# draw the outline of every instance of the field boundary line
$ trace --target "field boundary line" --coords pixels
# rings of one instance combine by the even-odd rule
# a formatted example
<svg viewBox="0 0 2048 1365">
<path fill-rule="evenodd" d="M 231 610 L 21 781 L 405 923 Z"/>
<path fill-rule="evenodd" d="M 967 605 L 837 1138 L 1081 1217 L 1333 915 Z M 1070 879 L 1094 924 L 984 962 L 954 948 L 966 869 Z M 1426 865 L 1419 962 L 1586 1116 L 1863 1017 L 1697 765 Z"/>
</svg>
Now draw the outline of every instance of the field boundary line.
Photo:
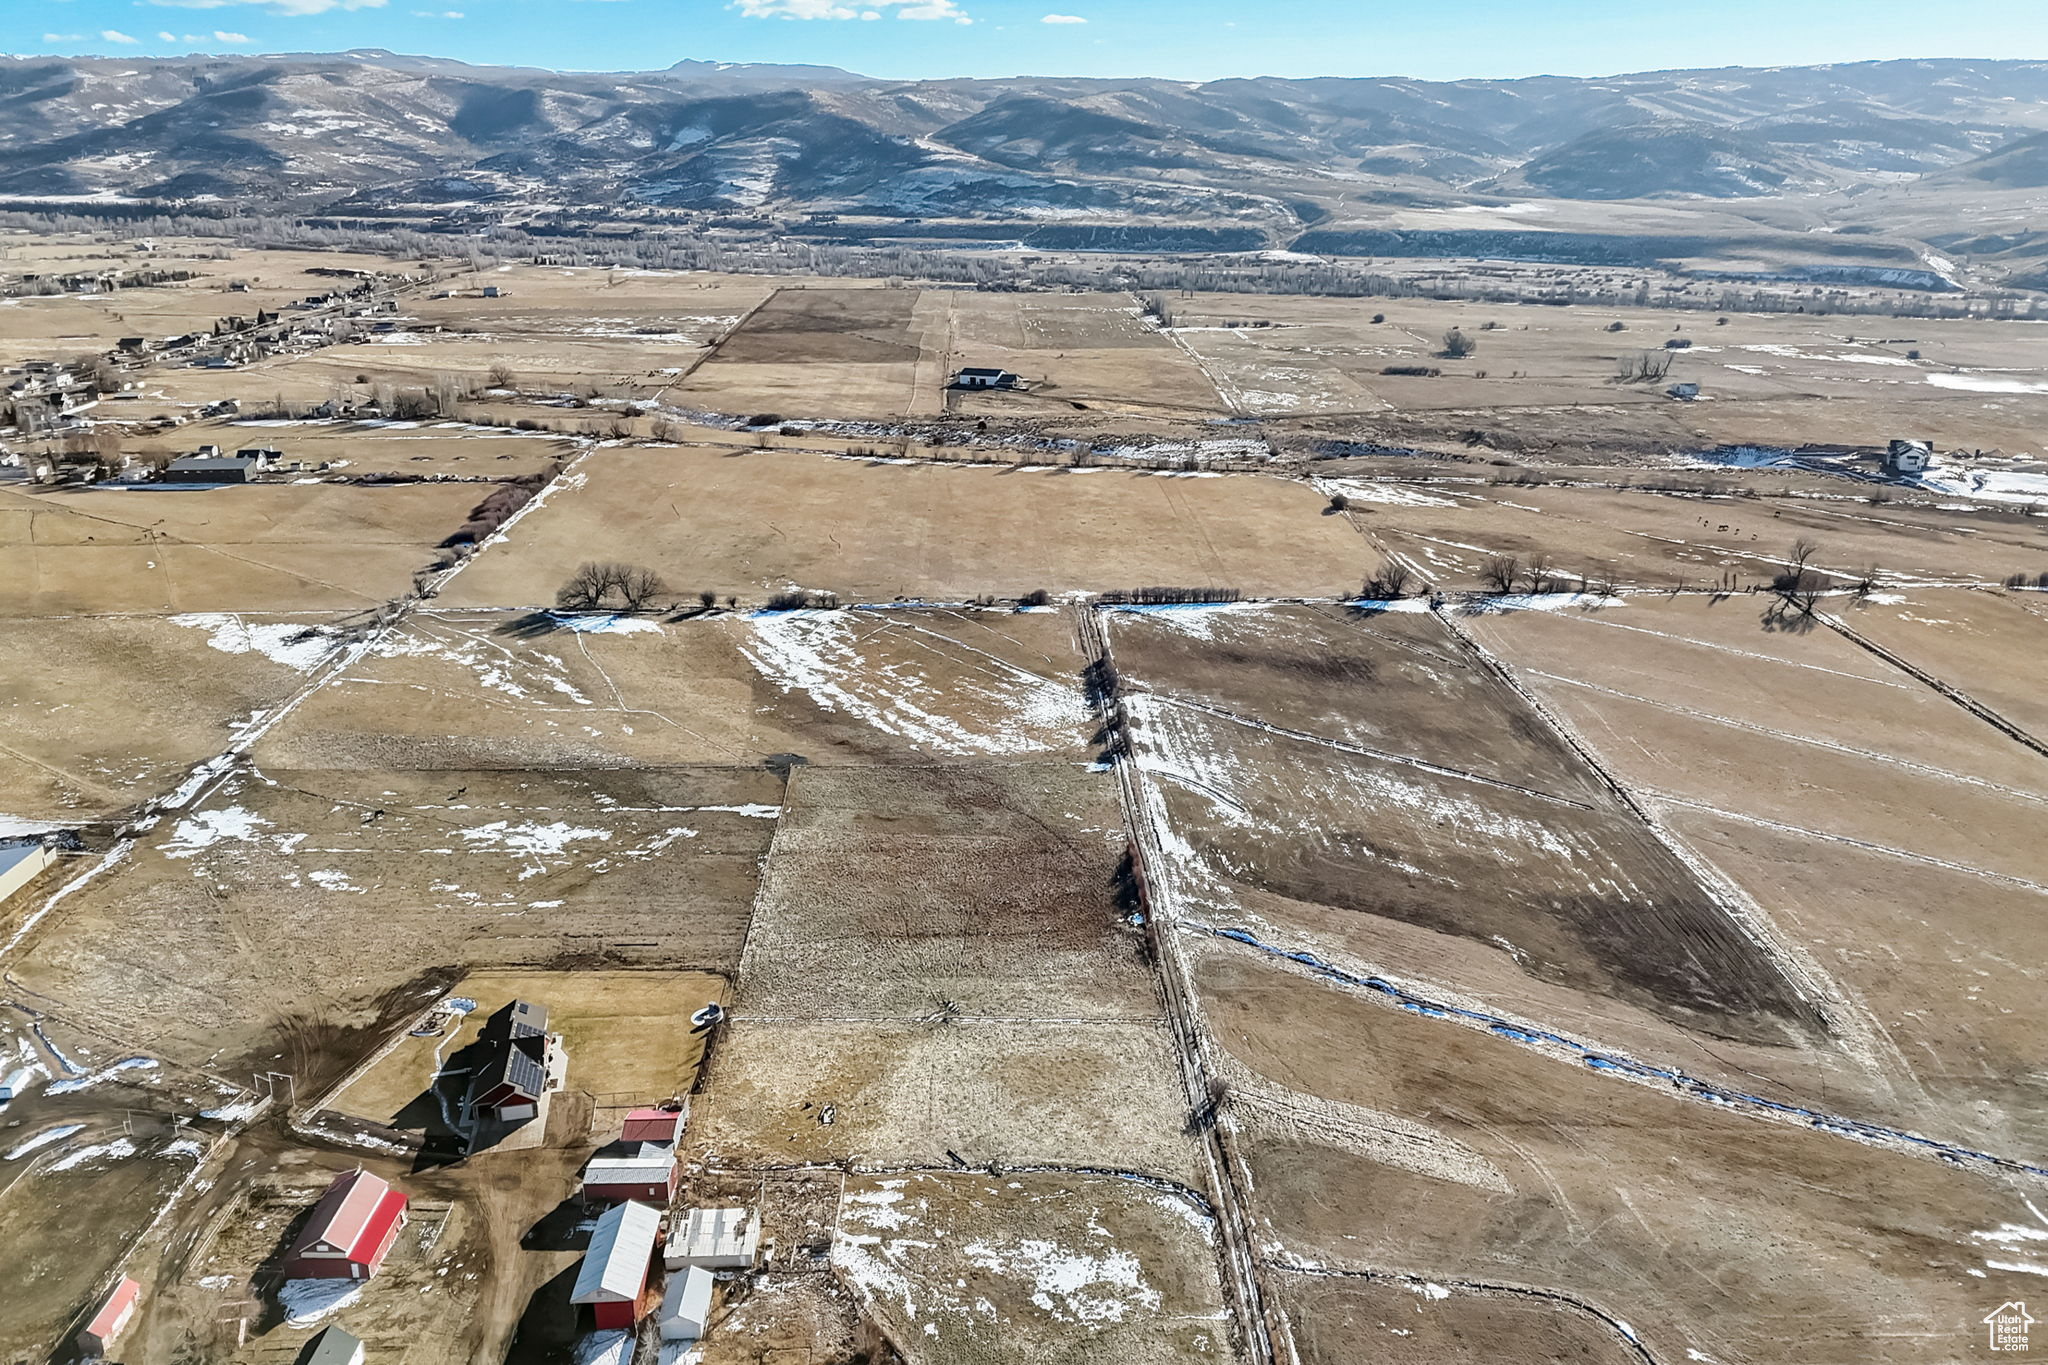
<svg viewBox="0 0 2048 1365">
<path fill-rule="evenodd" d="M 2043 757 L 2048 757 L 2048 746 L 2025 730 L 1974 698 L 1856 631 L 1840 618 L 1826 613 L 1814 613 L 1817 619 L 1849 641 L 1924 684 L 1956 705 Z"/>
</svg>

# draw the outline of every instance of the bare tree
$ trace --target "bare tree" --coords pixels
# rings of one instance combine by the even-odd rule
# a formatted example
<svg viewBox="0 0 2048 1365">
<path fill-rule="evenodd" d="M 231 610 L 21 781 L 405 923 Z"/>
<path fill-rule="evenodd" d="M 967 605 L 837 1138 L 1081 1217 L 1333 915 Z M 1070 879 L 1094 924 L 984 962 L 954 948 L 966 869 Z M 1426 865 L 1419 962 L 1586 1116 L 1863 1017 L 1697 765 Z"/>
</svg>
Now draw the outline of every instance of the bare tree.
<svg viewBox="0 0 2048 1365">
<path fill-rule="evenodd" d="M 580 566 L 557 591 L 556 604 L 558 608 L 574 611 L 588 611 L 598 609 L 611 585 L 610 565 L 587 562 Z"/>
<path fill-rule="evenodd" d="M 1787 576 L 1796 578 L 1805 572 L 1810 562 L 1819 551 L 1817 543 L 1807 537 L 1801 537 L 1794 540 L 1788 548 L 1784 563 Z"/>
<path fill-rule="evenodd" d="M 1477 348 L 1477 343 L 1467 336 L 1457 327 L 1453 327 L 1443 334 L 1440 357 L 1450 359 L 1463 359 L 1474 353 Z"/>
<path fill-rule="evenodd" d="M 516 376 L 508 364 L 501 361 L 492 365 L 487 373 L 486 380 L 489 387 L 500 389 L 510 389 L 516 385 Z"/>
<path fill-rule="evenodd" d="M 614 583 L 627 610 L 640 611 L 650 606 L 656 598 L 666 593 L 667 587 L 660 575 L 653 570 L 639 566 L 616 565 Z"/>
<path fill-rule="evenodd" d="M 1393 601 L 1408 595 L 1414 576 L 1409 567 L 1399 561 L 1390 559 L 1384 562 L 1380 569 L 1364 581 L 1362 588 L 1362 598 L 1372 601 Z"/>
<path fill-rule="evenodd" d="M 1555 567 L 1549 554 L 1538 553 L 1523 567 L 1522 576 L 1530 594 L 1542 594 L 1561 591 L 1566 584 L 1566 580 Z"/>
<path fill-rule="evenodd" d="M 1480 568 L 1479 577 L 1494 593 L 1505 594 L 1513 592 L 1522 576 L 1522 562 L 1516 555 L 1497 555 L 1487 560 Z"/>
</svg>

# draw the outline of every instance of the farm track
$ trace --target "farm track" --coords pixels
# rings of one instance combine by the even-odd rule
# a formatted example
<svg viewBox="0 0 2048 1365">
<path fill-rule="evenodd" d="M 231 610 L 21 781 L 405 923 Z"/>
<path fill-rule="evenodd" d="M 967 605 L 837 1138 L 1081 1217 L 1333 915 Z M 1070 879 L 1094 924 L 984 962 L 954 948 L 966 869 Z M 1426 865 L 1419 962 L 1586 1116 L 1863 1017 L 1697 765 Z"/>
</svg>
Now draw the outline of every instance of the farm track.
<svg viewBox="0 0 2048 1365">
<path fill-rule="evenodd" d="M 1177 1056 L 1191 1123 L 1202 1132 L 1219 1234 L 1224 1286 L 1238 1320 L 1240 1342 L 1251 1365 L 1278 1365 L 1275 1337 L 1288 1342 L 1288 1358 L 1298 1360 L 1284 1317 L 1274 1308 L 1261 1278 L 1260 1255 L 1245 1195 L 1250 1183 L 1230 1149 L 1227 1125 L 1221 1122 L 1211 1087 L 1220 1074 L 1207 1058 L 1191 980 L 1171 927 L 1178 917 L 1156 890 L 1164 885 L 1158 873 L 1164 860 L 1128 751 L 1122 707 L 1108 689 L 1097 689 L 1094 699 L 1109 739 L 1148 928 L 1158 956 L 1159 978 Z M 1077 634 L 1091 674 L 1112 677 L 1114 665 L 1108 641 L 1094 607 L 1084 604 L 1076 610 Z"/>
</svg>

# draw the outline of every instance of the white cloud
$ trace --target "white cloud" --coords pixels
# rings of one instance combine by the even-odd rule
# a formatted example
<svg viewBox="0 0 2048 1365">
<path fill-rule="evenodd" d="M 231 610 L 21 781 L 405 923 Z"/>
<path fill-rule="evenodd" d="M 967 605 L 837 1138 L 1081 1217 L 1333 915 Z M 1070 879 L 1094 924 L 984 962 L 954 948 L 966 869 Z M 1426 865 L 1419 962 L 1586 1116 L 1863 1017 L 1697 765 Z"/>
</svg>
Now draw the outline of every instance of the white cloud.
<svg viewBox="0 0 2048 1365">
<path fill-rule="evenodd" d="M 774 18 L 804 20 L 876 20 L 891 14 L 898 19 L 925 21 L 949 21 L 960 24 L 970 24 L 974 21 L 959 7 L 957 0 L 872 0 L 865 6 L 856 7 L 837 0 L 730 0 L 729 6 L 748 18 Z"/>
<path fill-rule="evenodd" d="M 1089 22 L 1085 17 L 1055 13 L 1044 15 L 1040 22 L 1044 24 L 1057 25 L 1066 25 L 1085 24 Z"/>
<path fill-rule="evenodd" d="M 236 32 L 214 30 L 212 36 L 214 40 L 226 44 L 246 44 L 252 41 L 247 35 Z"/>
<path fill-rule="evenodd" d="M 41 41 L 46 44 L 58 44 L 79 42 L 84 40 L 84 35 L 78 34 L 62 34 L 45 32 L 42 36 Z"/>
<path fill-rule="evenodd" d="M 166 7 L 209 10 L 241 5 L 260 5 L 275 14 L 287 16 L 302 16 L 322 14 L 334 10 L 358 10 L 384 7 L 388 0 L 146 0 L 150 4 Z"/>
<path fill-rule="evenodd" d="M 113 29 L 105 29 L 100 32 L 100 38 L 106 42 L 125 45 L 132 45 L 139 41 L 132 36 Z"/>
<path fill-rule="evenodd" d="M 219 30 L 214 30 L 210 35 L 188 33 L 181 36 L 168 31 L 159 31 L 156 36 L 162 42 L 168 44 L 182 43 L 196 46 L 211 42 L 229 45 L 247 44 L 252 41 L 247 35 Z"/>
</svg>

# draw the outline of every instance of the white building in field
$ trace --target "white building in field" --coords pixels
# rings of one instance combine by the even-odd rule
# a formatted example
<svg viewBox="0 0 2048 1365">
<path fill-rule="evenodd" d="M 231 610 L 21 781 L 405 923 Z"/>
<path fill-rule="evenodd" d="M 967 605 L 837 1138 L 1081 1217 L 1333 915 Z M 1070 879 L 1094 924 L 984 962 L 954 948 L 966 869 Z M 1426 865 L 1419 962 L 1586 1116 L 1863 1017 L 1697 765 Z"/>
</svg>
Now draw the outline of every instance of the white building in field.
<svg viewBox="0 0 2048 1365">
<path fill-rule="evenodd" d="M 1893 477 L 1917 477 L 1925 473 L 1933 463 L 1934 455 L 1931 443 L 1923 441 L 1894 439 L 1889 444 L 1882 466 L 1884 474 Z"/>
</svg>

